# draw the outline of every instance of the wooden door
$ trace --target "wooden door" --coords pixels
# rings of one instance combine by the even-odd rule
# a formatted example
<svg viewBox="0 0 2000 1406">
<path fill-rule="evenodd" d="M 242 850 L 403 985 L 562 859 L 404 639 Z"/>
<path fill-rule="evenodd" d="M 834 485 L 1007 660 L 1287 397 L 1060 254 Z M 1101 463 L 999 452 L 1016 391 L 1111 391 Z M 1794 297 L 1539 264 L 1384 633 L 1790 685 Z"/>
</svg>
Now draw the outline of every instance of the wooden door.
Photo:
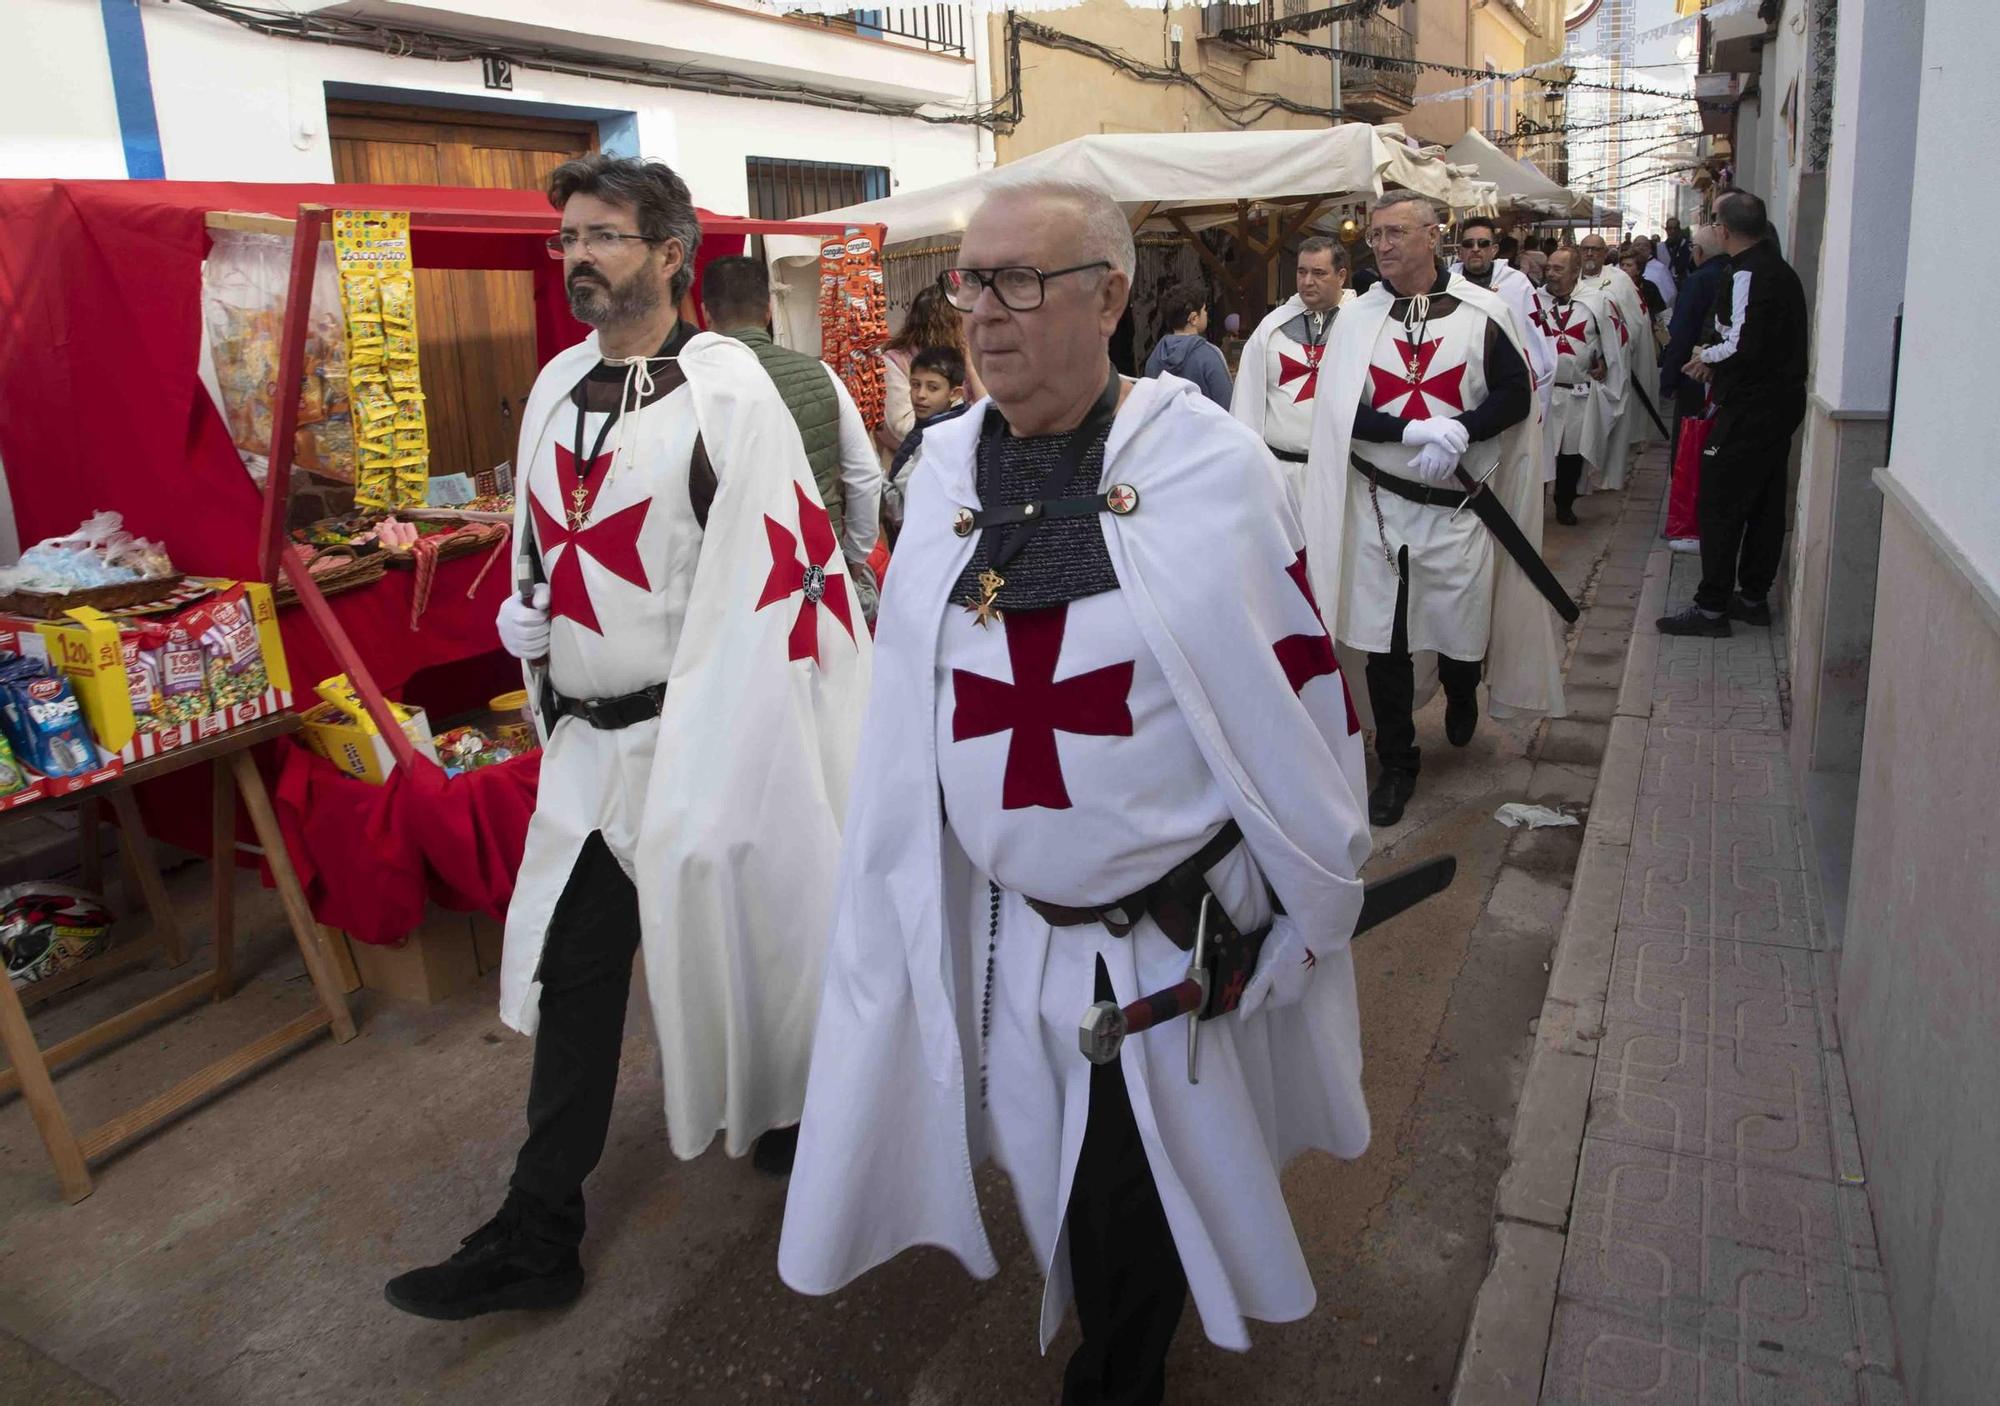
<svg viewBox="0 0 2000 1406">
<path fill-rule="evenodd" d="M 422 270 L 417 271 L 419 346 L 434 474 L 480 473 L 515 457 L 518 418 L 539 367 L 535 344 L 532 273 L 516 270 Z M 596 148 L 594 124 L 331 100 L 328 105 L 336 181 L 347 183 L 394 183 L 541 190 L 556 165 Z"/>
</svg>

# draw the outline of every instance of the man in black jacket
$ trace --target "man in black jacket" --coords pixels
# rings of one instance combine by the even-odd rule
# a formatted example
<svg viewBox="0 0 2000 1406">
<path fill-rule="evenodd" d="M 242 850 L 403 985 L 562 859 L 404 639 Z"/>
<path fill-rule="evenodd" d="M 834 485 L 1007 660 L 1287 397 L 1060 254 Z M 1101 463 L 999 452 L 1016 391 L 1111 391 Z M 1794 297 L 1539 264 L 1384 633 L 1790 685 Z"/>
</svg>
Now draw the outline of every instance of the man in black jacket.
<svg viewBox="0 0 2000 1406">
<path fill-rule="evenodd" d="M 1663 634 L 1729 636 L 1731 619 L 1768 627 L 1771 619 L 1766 595 L 1777 575 L 1784 535 L 1787 468 L 1791 438 L 1804 417 L 1809 317 L 1802 283 L 1765 237 L 1769 227 L 1763 201 L 1735 190 L 1718 198 L 1715 209 L 1721 245 L 1730 260 L 1730 281 L 1717 306 L 1718 341 L 1703 347 L 1681 368 L 1687 376 L 1714 384 L 1717 408 L 1715 423 L 1704 454 L 1697 512 L 1702 536 L 1702 577 L 1692 607 L 1657 621 Z"/>
</svg>

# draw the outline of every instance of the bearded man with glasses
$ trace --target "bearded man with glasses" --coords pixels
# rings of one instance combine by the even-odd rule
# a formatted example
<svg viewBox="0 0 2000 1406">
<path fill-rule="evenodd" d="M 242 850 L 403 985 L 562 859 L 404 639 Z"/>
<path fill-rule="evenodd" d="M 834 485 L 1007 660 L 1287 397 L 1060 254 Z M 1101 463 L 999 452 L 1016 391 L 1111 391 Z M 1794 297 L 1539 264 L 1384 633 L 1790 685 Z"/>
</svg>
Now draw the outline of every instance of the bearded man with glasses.
<svg viewBox="0 0 2000 1406">
<path fill-rule="evenodd" d="M 869 640 L 794 420 L 750 347 L 685 325 L 677 311 L 691 284 L 701 229 L 684 181 L 662 164 L 590 155 L 556 168 L 547 191 L 563 222 L 550 252 L 563 259 L 572 310 L 595 331 L 541 370 L 521 421 L 514 542 L 518 595 L 501 608 L 498 641 L 524 664 L 545 742 L 535 809 L 507 916 L 500 991 L 502 1021 L 536 1040 L 522 1143 L 500 1211 L 443 1263 L 402 1274 L 385 1287 L 391 1305 L 430 1319 L 462 1319 L 502 1309 L 560 1307 L 582 1292 L 583 1185 L 606 1146 L 635 953 L 644 958 L 673 1152 L 696 1157 L 721 1133 L 731 1157 L 757 1146 L 760 1166 L 787 1169 L 801 1108 L 845 796 L 868 678 Z"/>
<path fill-rule="evenodd" d="M 878 679 L 864 733 L 807 1106 L 778 1262 L 787 1284 L 826 1294 L 908 1247 L 939 1244 L 984 1278 L 997 1272 L 972 1172 L 990 1154 L 1008 1174 L 1045 1285 L 1039 1325 L 1045 1351 L 1073 1295 L 1083 1338 L 1063 1376 L 1068 1406 L 1161 1402 L 1167 1354 L 1189 1293 L 1211 1342 L 1247 1349 L 1246 1319 L 1295 1320 L 1312 1310 L 1315 1290 L 1280 1189 L 1285 1161 L 1306 1147 L 1356 1157 L 1368 1143 L 1350 937 L 1361 908 L 1356 871 L 1368 853 L 1359 736 L 1306 576 L 1302 534 L 1280 469 L 1256 437 L 1187 381 L 1116 376 L 1106 346 L 1127 301 L 1135 254 L 1125 213 L 1100 189 L 1035 181 L 996 192 L 973 216 L 946 286 L 991 399 L 925 431 L 878 623 Z M 1221 952 L 1202 1021 L 1183 1015 L 1080 1049 L 1079 1019 L 1177 986 L 1210 946 Z"/>
<path fill-rule="evenodd" d="M 1420 759 L 1414 715 L 1433 685 L 1431 658 L 1446 697 L 1445 733 L 1452 746 L 1467 746 L 1477 725 L 1482 672 L 1494 716 L 1562 712 L 1558 637 L 1548 603 L 1513 550 L 1539 553 L 1542 516 L 1541 433 L 1534 419 L 1534 392 L 1516 319 L 1507 301 L 1438 262 L 1438 214 L 1426 196 L 1397 190 L 1376 201 L 1366 233 L 1384 280 L 1344 311 L 1335 328 L 1301 501 L 1317 594 L 1334 606 L 1336 640 L 1364 656 L 1380 772 L 1369 801 L 1372 824 L 1394 825 L 1414 792 Z M 1468 497 L 1486 492 L 1517 528 L 1521 541 L 1504 549 Z"/>
</svg>

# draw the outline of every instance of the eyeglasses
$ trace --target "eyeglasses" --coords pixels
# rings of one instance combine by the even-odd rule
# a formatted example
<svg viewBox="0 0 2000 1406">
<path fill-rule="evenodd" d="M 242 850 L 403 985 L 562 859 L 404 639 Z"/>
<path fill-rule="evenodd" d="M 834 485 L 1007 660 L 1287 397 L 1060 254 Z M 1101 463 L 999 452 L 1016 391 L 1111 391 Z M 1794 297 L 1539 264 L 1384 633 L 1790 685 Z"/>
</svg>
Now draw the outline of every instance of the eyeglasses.
<svg viewBox="0 0 2000 1406">
<path fill-rule="evenodd" d="M 1426 227 L 1412 227 L 1384 226 L 1369 228 L 1364 237 L 1364 242 L 1372 248 L 1392 243 L 1398 243 L 1423 233 Z"/>
<path fill-rule="evenodd" d="M 1460 241 L 1460 248 L 1465 249 L 1480 249 L 1491 248 L 1495 246 L 1495 241 L 1489 238 L 1481 239 L 1465 238 Z"/>
<path fill-rule="evenodd" d="M 580 233 L 568 231 L 546 237 L 545 246 L 551 258 L 562 259 L 574 252 L 579 245 L 591 255 L 602 257 L 611 254 L 622 240 L 649 243 L 663 242 L 658 238 L 641 235 L 599 230 Z"/>
<path fill-rule="evenodd" d="M 1028 266 L 1007 266 L 987 269 L 949 268 L 940 276 L 939 285 L 952 306 L 963 313 L 973 311 L 983 289 L 991 289 L 1002 306 L 1013 313 L 1038 310 L 1045 301 L 1047 282 L 1051 279 L 1089 270 L 1111 268 L 1109 261 L 1099 260 L 1047 272 Z"/>
</svg>

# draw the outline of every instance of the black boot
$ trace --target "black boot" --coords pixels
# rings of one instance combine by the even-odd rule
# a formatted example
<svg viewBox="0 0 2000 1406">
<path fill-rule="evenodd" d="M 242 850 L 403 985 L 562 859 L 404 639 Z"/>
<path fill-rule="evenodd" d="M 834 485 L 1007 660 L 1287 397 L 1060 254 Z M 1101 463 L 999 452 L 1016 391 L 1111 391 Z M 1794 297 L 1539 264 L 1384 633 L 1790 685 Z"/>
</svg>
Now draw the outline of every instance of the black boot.
<svg viewBox="0 0 2000 1406">
<path fill-rule="evenodd" d="M 1566 526 L 1576 526 L 1580 524 L 1580 520 L 1575 513 L 1571 504 L 1559 502 L 1556 507 L 1556 519 L 1559 524 Z"/>
<path fill-rule="evenodd" d="M 583 1271 L 575 1247 L 535 1238 L 524 1231 L 510 1205 L 462 1241 L 462 1248 L 444 1262 L 397 1276 L 384 1287 L 388 1303 L 413 1315 L 440 1320 L 460 1320 L 502 1310 L 557 1308 L 571 1303 L 582 1293 Z"/>
<path fill-rule="evenodd" d="M 1445 731 L 1448 742 L 1455 747 L 1464 747 L 1469 743 L 1475 732 L 1479 718 L 1478 696 L 1475 692 L 1461 695 L 1448 694 L 1445 717 Z"/>
<path fill-rule="evenodd" d="M 752 1155 L 753 1164 L 758 1171 L 777 1176 L 788 1176 L 793 1168 L 799 1133 L 798 1125 L 786 1128 L 770 1130 L 759 1136 L 753 1144 Z"/>
<path fill-rule="evenodd" d="M 1369 798 L 1369 818 L 1372 826 L 1383 828 L 1395 825 L 1402 817 L 1406 804 L 1413 794 L 1416 783 L 1416 773 L 1400 769 L 1384 768 Z"/>
</svg>

